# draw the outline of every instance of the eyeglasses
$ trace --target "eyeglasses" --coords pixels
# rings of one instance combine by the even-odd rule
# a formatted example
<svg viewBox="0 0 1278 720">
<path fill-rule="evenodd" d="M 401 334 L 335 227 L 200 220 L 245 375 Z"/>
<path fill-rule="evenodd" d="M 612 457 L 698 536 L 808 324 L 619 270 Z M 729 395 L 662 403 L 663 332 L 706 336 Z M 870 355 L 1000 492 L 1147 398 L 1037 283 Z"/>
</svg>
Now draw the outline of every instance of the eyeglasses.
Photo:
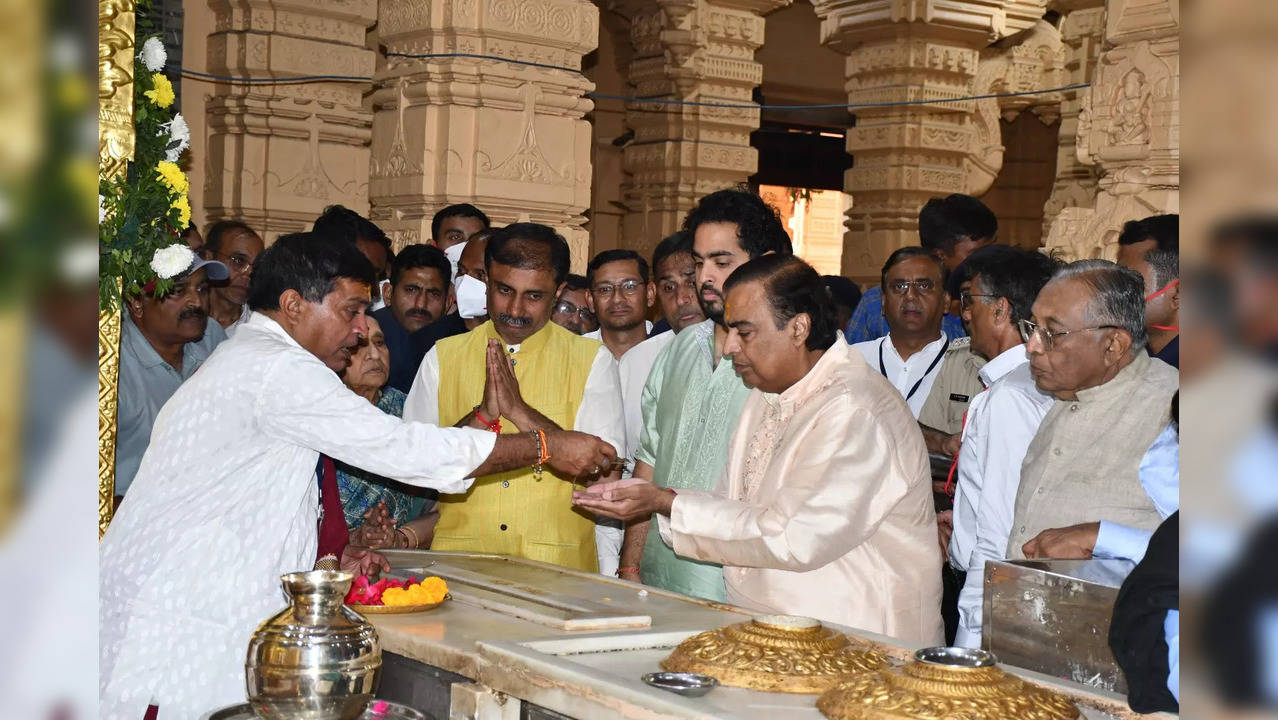
<svg viewBox="0 0 1278 720">
<path fill-rule="evenodd" d="M 559 300 L 554 308 L 554 312 L 559 314 L 574 315 L 578 316 L 581 320 L 588 323 L 592 323 L 596 321 L 596 315 L 585 307 L 579 307 L 570 301 L 564 300 Z"/>
<path fill-rule="evenodd" d="M 997 297 L 996 295 L 990 294 L 975 294 L 964 291 L 960 293 L 960 303 L 962 308 L 966 310 L 972 307 L 974 303 L 973 298 L 980 297 Z"/>
<path fill-rule="evenodd" d="M 226 255 L 222 253 L 217 253 L 217 257 L 225 259 L 225 263 L 233 270 L 238 271 L 251 267 L 252 263 L 247 257 L 238 253 L 230 255 Z"/>
<path fill-rule="evenodd" d="M 602 284 L 594 287 L 592 291 L 603 299 L 607 299 L 612 297 L 615 290 L 626 296 L 631 297 L 638 293 L 644 285 L 641 281 L 630 279 L 615 285 Z"/>
<path fill-rule="evenodd" d="M 906 295 L 912 286 L 919 295 L 926 295 L 931 293 L 937 289 L 938 282 L 925 278 L 923 279 L 909 280 L 898 280 L 891 282 L 888 286 L 894 294 L 902 296 Z"/>
<path fill-rule="evenodd" d="M 1118 326 L 1110 324 L 1072 330 L 1053 332 L 1028 320 L 1019 320 L 1017 324 L 1023 341 L 1028 344 L 1033 339 L 1037 339 L 1047 353 L 1054 349 L 1055 339 L 1069 334 L 1104 329 L 1123 329 Z"/>
</svg>

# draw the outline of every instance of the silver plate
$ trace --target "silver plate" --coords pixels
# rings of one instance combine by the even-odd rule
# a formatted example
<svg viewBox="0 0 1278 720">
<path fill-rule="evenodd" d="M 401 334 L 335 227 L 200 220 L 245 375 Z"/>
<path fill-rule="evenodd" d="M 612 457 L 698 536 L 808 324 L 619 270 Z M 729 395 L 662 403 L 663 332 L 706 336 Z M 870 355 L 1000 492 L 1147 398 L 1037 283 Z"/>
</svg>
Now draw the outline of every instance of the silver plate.
<svg viewBox="0 0 1278 720">
<path fill-rule="evenodd" d="M 692 673 L 663 672 L 645 674 L 642 679 L 647 685 L 689 697 L 700 697 L 719 685 L 718 681 L 713 677 L 707 675 Z"/>
<path fill-rule="evenodd" d="M 921 663 L 932 665 L 939 665 L 953 667 L 989 667 L 997 664 L 997 659 L 992 653 L 983 650 L 958 647 L 935 646 L 918 650 L 915 654 L 915 659 Z"/>
<path fill-rule="evenodd" d="M 358 720 L 432 720 L 429 716 L 406 706 L 387 701 L 373 700 Z M 253 711 L 249 704 L 245 703 L 216 710 L 203 716 L 200 720 L 258 720 L 258 716 Z"/>
</svg>

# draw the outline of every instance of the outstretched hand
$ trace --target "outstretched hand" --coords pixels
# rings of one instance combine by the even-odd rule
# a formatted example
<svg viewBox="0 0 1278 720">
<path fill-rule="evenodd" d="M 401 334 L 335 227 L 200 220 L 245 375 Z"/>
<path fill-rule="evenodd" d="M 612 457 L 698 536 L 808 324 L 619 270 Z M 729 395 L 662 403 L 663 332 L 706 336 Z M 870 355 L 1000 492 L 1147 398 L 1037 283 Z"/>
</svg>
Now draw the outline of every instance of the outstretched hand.
<svg viewBox="0 0 1278 720">
<path fill-rule="evenodd" d="M 549 455 L 548 464 L 554 469 L 573 478 L 609 473 L 617 452 L 613 446 L 597 437 L 586 433 L 571 431 L 552 431 L 546 433 L 547 450 Z"/>
<path fill-rule="evenodd" d="M 641 478 L 630 478 L 621 480 L 599 483 L 573 493 L 573 503 L 596 514 L 625 521 L 646 520 L 655 512 L 669 516 L 675 495 L 670 489 L 661 488 Z"/>
</svg>

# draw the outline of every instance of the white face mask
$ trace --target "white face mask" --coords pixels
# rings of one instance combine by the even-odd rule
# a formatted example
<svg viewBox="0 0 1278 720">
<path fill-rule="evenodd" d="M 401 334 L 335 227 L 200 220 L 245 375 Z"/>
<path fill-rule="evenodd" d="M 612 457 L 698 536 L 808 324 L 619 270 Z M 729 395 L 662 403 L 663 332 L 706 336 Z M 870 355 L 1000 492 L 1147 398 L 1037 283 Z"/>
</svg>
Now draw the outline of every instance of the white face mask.
<svg viewBox="0 0 1278 720">
<path fill-rule="evenodd" d="M 456 278 L 454 286 L 458 312 L 462 318 L 469 319 L 481 317 L 487 314 L 486 299 L 487 288 L 486 284 L 469 275 L 461 275 Z"/>
<path fill-rule="evenodd" d="M 466 246 L 466 242 L 461 242 L 447 248 L 443 251 L 450 263 L 451 267 L 451 273 L 453 278 L 458 278 L 458 264 L 461 256 Z"/>
</svg>

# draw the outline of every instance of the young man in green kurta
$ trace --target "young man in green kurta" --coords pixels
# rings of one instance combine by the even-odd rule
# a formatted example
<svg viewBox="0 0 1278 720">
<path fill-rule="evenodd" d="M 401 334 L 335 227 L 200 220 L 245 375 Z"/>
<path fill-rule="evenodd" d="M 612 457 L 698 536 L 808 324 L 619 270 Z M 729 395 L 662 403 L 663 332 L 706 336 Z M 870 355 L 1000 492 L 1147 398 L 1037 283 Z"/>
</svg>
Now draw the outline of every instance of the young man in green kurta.
<svg viewBox="0 0 1278 720">
<path fill-rule="evenodd" d="M 792 254 L 791 242 L 774 209 L 755 194 L 736 190 L 723 190 L 705 196 L 687 217 L 682 228 L 692 237 L 700 304 L 708 319 L 679 333 L 658 357 L 644 387 L 642 399 L 643 428 L 633 476 L 648 479 L 659 486 L 680 489 L 712 490 L 726 460 L 729 440 L 749 390 L 728 362 L 722 362 L 727 329 L 724 323 L 723 283 L 732 271 L 749 260 L 767 253 Z M 677 557 L 656 532 L 649 533 L 649 520 L 628 525 L 622 550 L 619 577 L 714 601 L 726 600 L 722 569 L 719 565 Z"/>
</svg>

